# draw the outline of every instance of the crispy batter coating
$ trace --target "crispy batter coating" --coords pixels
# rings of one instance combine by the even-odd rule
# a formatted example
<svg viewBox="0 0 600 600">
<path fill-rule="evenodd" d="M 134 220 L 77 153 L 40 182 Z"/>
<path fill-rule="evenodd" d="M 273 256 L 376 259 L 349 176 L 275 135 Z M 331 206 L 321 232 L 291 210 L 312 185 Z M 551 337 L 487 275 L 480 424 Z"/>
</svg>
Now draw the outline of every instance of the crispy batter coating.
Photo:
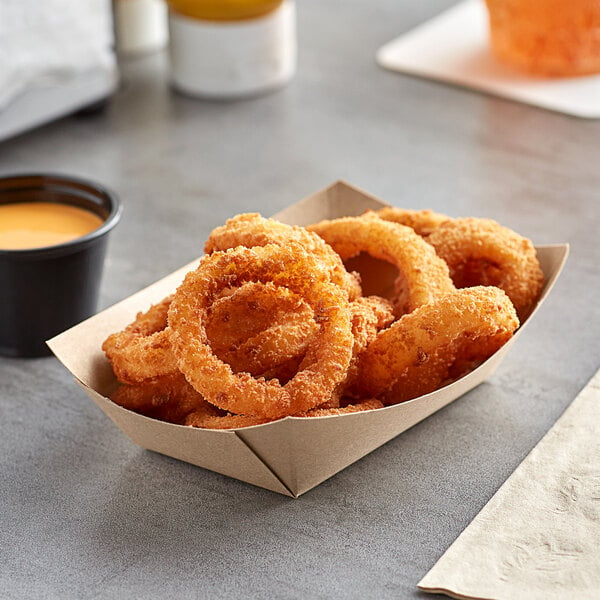
<svg viewBox="0 0 600 600">
<path fill-rule="evenodd" d="M 203 397 L 189 385 L 182 374 L 178 372 L 177 373 L 160 377 L 146 382 L 119 386 L 111 396 L 111 400 L 120 406 L 149 417 L 177 424 L 183 424 L 187 416 L 192 412 L 214 417 L 222 414 L 219 409 L 205 401 Z"/>
<path fill-rule="evenodd" d="M 384 407 L 384 405 L 379 399 L 368 399 L 341 407 L 335 408 L 319 408 L 313 409 L 304 413 L 293 415 L 295 417 L 316 417 L 337 415 L 360 412 Z"/>
<path fill-rule="evenodd" d="M 500 288 L 479 286 L 455 291 L 418 308 L 406 315 L 378 334 L 376 339 L 361 356 L 356 387 L 359 395 L 377 397 L 387 404 L 401 402 L 434 391 L 452 379 L 464 374 L 466 370 L 489 357 L 509 339 L 519 324 L 514 307 L 507 295 Z"/>
<path fill-rule="evenodd" d="M 353 356 L 360 354 L 375 338 L 378 331 L 388 326 L 394 321 L 393 308 L 391 304 L 387 299 L 377 296 L 364 296 L 350 303 L 350 308 L 352 312 L 352 332 L 354 337 L 353 348 Z"/>
<path fill-rule="evenodd" d="M 387 299 L 376 296 L 369 296 L 360 298 L 350 303 L 352 330 L 353 337 L 352 358 L 345 378 L 338 386 L 331 399 L 324 408 L 337 408 L 343 395 L 347 393 L 358 376 L 359 360 L 361 355 L 376 338 L 379 331 L 387 327 L 394 322 L 393 306 Z"/>
<path fill-rule="evenodd" d="M 261 424 L 273 421 L 273 418 L 233 414 L 229 413 L 220 415 L 213 415 L 203 411 L 198 411 L 188 415 L 185 421 L 185 425 L 197 428 L 212 429 L 237 429 Z"/>
<path fill-rule="evenodd" d="M 360 217 L 347 217 L 323 221 L 309 226 L 308 229 L 317 233 L 345 260 L 364 252 L 378 259 L 392 263 L 399 270 L 393 302 L 396 316 L 407 313 L 454 289 L 447 266 L 421 237 L 408 227 L 380 219 L 371 212 Z"/>
<path fill-rule="evenodd" d="M 303 299 L 285 288 L 276 288 L 273 284 L 249 283 L 236 290 L 232 290 L 214 303 L 207 318 L 207 334 L 212 347 L 220 358 L 231 365 L 235 372 L 246 371 L 256 376 L 287 381 L 296 370 L 304 356 L 310 340 L 318 328 L 313 311 Z M 176 360 L 172 351 L 167 323 L 167 312 L 173 296 L 169 296 L 143 313 L 139 313 L 134 321 L 123 330 L 109 336 L 102 346 L 117 378 L 122 383 L 140 383 L 178 372 Z"/>
<path fill-rule="evenodd" d="M 205 244 L 205 252 L 209 254 L 215 251 L 222 251 L 239 246 L 252 247 L 270 244 L 286 245 L 290 241 L 298 242 L 308 251 L 321 258 L 330 275 L 332 281 L 347 291 L 351 300 L 362 295 L 359 279 L 355 273 L 348 273 L 339 257 L 317 236 L 304 228 L 285 224 L 272 219 L 267 219 L 256 213 L 242 213 L 228 220 L 224 225 L 213 230 Z"/>
<path fill-rule="evenodd" d="M 348 296 L 339 286 L 331 283 L 329 273 L 322 268 L 322 261 L 296 242 L 290 242 L 285 246 L 271 244 L 252 248 L 240 247 L 204 256 L 196 270 L 189 273 L 176 292 L 168 312 L 168 321 L 172 331 L 171 337 L 179 368 L 193 387 L 210 402 L 229 412 L 262 417 L 279 417 L 305 411 L 315 407 L 330 395 L 345 376 L 352 354 L 352 337 Z M 300 294 L 313 309 L 319 330 L 313 338 L 297 373 L 284 386 L 275 380 L 254 379 L 249 373 L 233 373 L 232 368 L 215 355 L 207 339 L 205 325 L 208 309 L 222 288 L 238 286 L 248 281 L 270 282 L 287 287 L 295 293 Z"/>
<path fill-rule="evenodd" d="M 520 325 L 516 310 L 525 315 L 538 298 L 544 279 L 531 242 L 488 219 L 452 219 L 437 213 L 389 208 L 356 216 L 324 221 L 305 228 L 288 226 L 253 213 L 238 215 L 211 233 L 197 269 L 189 273 L 173 295 L 137 315 L 133 323 L 107 338 L 102 346 L 121 385 L 111 397 L 115 403 L 149 417 L 193 427 L 211 429 L 236 429 L 270 422 L 288 416 L 317 417 L 371 410 L 424 395 L 464 375 L 500 348 Z M 342 262 L 363 253 L 396 266 L 398 273 L 392 300 L 362 295 L 358 276 L 347 272 Z M 360 263 L 366 273 L 370 262 Z"/>
<path fill-rule="evenodd" d="M 102 348 L 112 366 L 116 377 L 121 383 L 138 383 L 148 379 L 177 372 L 177 366 L 175 358 L 171 351 L 169 333 L 166 329 L 167 325 L 167 312 L 173 296 L 169 296 L 157 304 L 153 305 L 145 312 L 138 313 L 134 321 L 123 330 L 110 335 L 103 344 Z"/>
<path fill-rule="evenodd" d="M 539 296 L 542 289 L 544 277 L 532 242 L 513 231 L 490 219 L 475 218 L 471 217 L 451 220 L 440 225 L 427 239 L 442 259 L 448 264 L 452 278 L 456 286 L 460 288 L 481 285 L 497 286 L 504 290 L 513 302 L 521 319 L 527 313 Z"/>
<path fill-rule="evenodd" d="M 374 212 L 378 217 L 384 220 L 394 222 L 411 228 L 419 235 L 425 237 L 431 233 L 444 222 L 451 218 L 441 213 L 437 213 L 429 209 L 419 210 L 404 209 L 396 207 L 389 206 Z"/>
<path fill-rule="evenodd" d="M 248 282 L 215 301 L 209 308 L 206 326 L 206 331 L 212 349 L 219 358 L 230 365 L 235 373 L 246 371 L 256 377 L 275 378 L 285 382 L 295 372 L 318 328 L 312 308 L 297 294 L 284 287 L 276 286 L 271 282 Z"/>
</svg>

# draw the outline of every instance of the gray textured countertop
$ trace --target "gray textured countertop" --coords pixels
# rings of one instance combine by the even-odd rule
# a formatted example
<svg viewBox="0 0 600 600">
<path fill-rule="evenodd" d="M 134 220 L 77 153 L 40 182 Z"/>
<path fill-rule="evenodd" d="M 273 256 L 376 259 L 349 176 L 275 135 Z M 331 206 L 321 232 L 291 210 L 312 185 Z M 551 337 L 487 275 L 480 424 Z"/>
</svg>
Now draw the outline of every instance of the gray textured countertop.
<svg viewBox="0 0 600 600">
<path fill-rule="evenodd" d="M 267 215 L 342 178 L 396 205 L 495 218 L 539 243 L 570 242 L 571 256 L 557 286 L 494 376 L 481 386 L 298 499 L 293 500 L 136 447 L 121 434 L 76 385 L 54 357 L 31 360 L 0 359 L 0 597 L 5 598 L 419 598 L 416 584 L 550 427 L 600 365 L 599 273 L 600 181 L 598 166 L 600 122 L 579 120 L 450 86 L 383 71 L 374 62 L 376 48 L 452 3 L 427 1 L 417 3 L 302 0 L 298 8 L 300 64 L 294 81 L 278 93 L 239 102 L 205 102 L 176 95 L 168 88 L 165 56 L 159 53 L 124 63 L 122 85 L 105 112 L 88 118 L 68 117 L 0 144 L 0 173 L 38 171 L 71 173 L 101 181 L 118 192 L 125 206 L 122 220 L 110 239 L 100 308 L 118 301 L 198 256 L 209 230 L 237 212 L 257 210 Z"/>
</svg>

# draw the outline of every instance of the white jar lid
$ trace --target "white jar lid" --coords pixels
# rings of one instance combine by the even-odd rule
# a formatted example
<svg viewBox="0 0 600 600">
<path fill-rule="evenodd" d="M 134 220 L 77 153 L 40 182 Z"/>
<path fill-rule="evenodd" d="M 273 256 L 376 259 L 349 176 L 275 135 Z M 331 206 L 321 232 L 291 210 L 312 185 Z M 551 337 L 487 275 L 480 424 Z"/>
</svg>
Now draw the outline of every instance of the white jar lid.
<svg viewBox="0 0 600 600">
<path fill-rule="evenodd" d="M 184 93 L 198 96 L 221 98 L 246 96 L 278 88 L 288 82 L 295 73 L 296 65 L 296 28 L 295 5 L 293 0 L 286 0 L 276 10 L 259 18 L 236 21 L 206 21 L 183 16 L 172 10 L 169 12 L 171 81 L 174 87 Z"/>
</svg>

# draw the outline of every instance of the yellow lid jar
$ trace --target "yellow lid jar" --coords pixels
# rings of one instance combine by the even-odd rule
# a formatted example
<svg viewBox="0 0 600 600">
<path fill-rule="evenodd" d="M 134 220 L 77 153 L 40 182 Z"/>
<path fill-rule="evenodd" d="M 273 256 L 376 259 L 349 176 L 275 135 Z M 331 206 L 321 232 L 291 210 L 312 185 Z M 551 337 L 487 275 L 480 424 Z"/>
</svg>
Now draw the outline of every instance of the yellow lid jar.
<svg viewBox="0 0 600 600">
<path fill-rule="evenodd" d="M 296 25 L 294 0 L 168 0 L 169 12 L 171 81 L 175 88 L 184 93 L 201 97 L 232 98 L 257 94 L 279 88 L 293 77 L 296 67 Z"/>
</svg>

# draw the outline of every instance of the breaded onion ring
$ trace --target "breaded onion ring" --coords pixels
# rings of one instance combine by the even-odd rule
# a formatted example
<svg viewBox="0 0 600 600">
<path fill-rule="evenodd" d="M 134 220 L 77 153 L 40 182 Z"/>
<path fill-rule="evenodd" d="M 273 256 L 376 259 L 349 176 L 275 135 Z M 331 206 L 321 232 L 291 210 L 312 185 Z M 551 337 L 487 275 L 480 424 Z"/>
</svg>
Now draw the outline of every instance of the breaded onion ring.
<svg viewBox="0 0 600 600">
<path fill-rule="evenodd" d="M 272 285 L 253 283 L 253 288 L 233 290 L 230 295 L 219 299 L 212 305 L 207 324 L 207 332 L 211 345 L 219 357 L 230 364 L 235 372 L 246 371 L 254 375 L 287 381 L 300 364 L 312 335 L 316 332 L 317 327 L 312 310 L 301 298 L 284 288 L 276 288 Z M 178 372 L 176 361 L 172 352 L 167 324 L 167 311 L 173 296 L 169 296 L 143 313 L 139 312 L 134 322 L 123 330 L 108 337 L 102 347 L 111 363 L 115 375 L 120 382 L 130 384 L 141 383 Z"/>
<path fill-rule="evenodd" d="M 255 336 L 283 318 L 287 317 L 289 313 L 306 312 L 306 316 L 312 316 L 312 310 L 298 295 L 283 287 L 275 287 L 272 282 L 247 282 L 239 287 L 226 287 L 213 302 L 210 307 L 206 324 L 206 329 L 212 346 L 215 351 L 230 351 L 249 339 Z"/>
<path fill-rule="evenodd" d="M 373 410 L 379 408 L 383 408 L 384 404 L 378 399 L 370 399 L 358 402 L 354 404 L 350 404 L 343 407 L 335 408 L 319 408 L 313 409 L 304 413 L 293 415 L 295 417 L 316 417 L 337 415 L 360 412 L 368 410 Z"/>
<path fill-rule="evenodd" d="M 120 385 L 111 396 L 111 400 L 120 406 L 149 417 L 177 424 L 183 424 L 189 413 L 202 414 L 206 417 L 218 417 L 221 413 L 219 409 L 204 400 L 202 396 L 189 385 L 182 374 L 178 372 L 174 374 L 160 377 L 146 382 L 128 385 Z"/>
<path fill-rule="evenodd" d="M 380 219 L 370 212 L 360 217 L 347 217 L 324 221 L 308 226 L 308 229 L 317 233 L 345 260 L 364 252 L 375 258 L 386 261 L 396 266 L 399 272 L 393 302 L 396 316 L 407 313 L 445 293 L 452 291 L 454 286 L 450 278 L 447 265 L 436 254 L 424 240 L 408 227 Z"/>
<path fill-rule="evenodd" d="M 346 373 L 352 355 L 352 339 L 349 304 L 347 294 L 330 281 L 329 273 L 323 267 L 322 261 L 296 242 L 288 242 L 287 246 L 269 244 L 263 247 L 246 248 L 240 247 L 204 256 L 196 270 L 189 273 L 176 292 L 170 307 L 168 317 L 173 348 L 178 360 L 178 366 L 192 386 L 210 402 L 225 410 L 240 414 L 273 418 L 305 411 L 315 407 L 331 394 Z M 302 296 L 313 309 L 319 328 L 310 345 L 297 373 L 283 386 L 275 380 L 254 379 L 249 373 L 233 373 L 232 368 L 215 355 L 208 341 L 204 325 L 210 305 L 223 288 L 240 285 L 253 280 L 273 283 L 285 287 Z"/>
<path fill-rule="evenodd" d="M 474 218 L 459 218 L 447 222 L 439 226 L 427 239 L 442 259 L 448 264 L 451 276 L 456 286 L 460 288 L 478 285 L 491 285 L 499 287 L 505 291 L 515 306 L 519 315 L 523 317 L 538 297 L 542 289 L 544 277 L 532 242 L 513 231 L 490 219 Z"/>
<path fill-rule="evenodd" d="M 298 242 L 308 251 L 320 257 L 330 274 L 331 281 L 346 290 L 351 300 L 362 295 L 359 279 L 355 273 L 349 273 L 338 256 L 317 236 L 301 227 L 288 225 L 272 219 L 267 219 L 256 213 L 244 213 L 231 218 L 222 226 L 215 228 L 210 234 L 205 244 L 204 250 L 208 254 L 217 251 L 221 251 L 240 246 L 250 247 L 263 246 L 269 244 L 286 245 L 291 241 Z"/>
<path fill-rule="evenodd" d="M 374 295 L 359 298 L 350 303 L 352 326 L 352 331 L 354 339 L 353 348 L 353 355 L 356 356 L 362 352 L 375 338 L 379 330 L 387 327 L 394 321 L 393 308 L 390 301 L 384 298 Z"/>
<path fill-rule="evenodd" d="M 237 429 L 265 423 L 275 420 L 267 417 L 262 417 L 232 414 L 228 413 L 223 415 L 212 415 L 202 411 L 198 411 L 188 415 L 185 421 L 185 425 L 197 428 L 212 429 Z"/>
<path fill-rule="evenodd" d="M 232 414 L 228 414 L 221 416 L 210 415 L 203 411 L 199 411 L 188 415 L 185 421 L 186 425 L 198 428 L 217 429 L 237 429 L 261 424 L 274 421 L 271 418 Z M 354 404 L 349 404 L 343 407 L 331 408 L 320 408 L 312 409 L 306 412 L 296 414 L 291 416 L 304 418 L 311 417 L 320 417 L 355 413 L 384 407 L 383 403 L 375 398 L 358 402 Z"/>
<path fill-rule="evenodd" d="M 362 354 L 359 363 L 359 374 L 356 386 L 359 394 L 363 396 L 374 396 L 389 404 L 400 402 L 431 392 L 461 375 L 469 368 L 489 357 L 511 337 L 519 323 L 514 307 L 507 295 L 498 288 L 481 286 L 454 291 L 402 317 L 388 328 L 379 333 L 376 339 Z"/>
<path fill-rule="evenodd" d="M 424 237 L 427 236 L 443 223 L 451 219 L 443 214 L 434 212 L 430 209 L 418 210 L 403 209 L 391 206 L 375 211 L 375 214 L 380 218 L 387 221 L 391 221 L 411 228 L 419 235 Z"/>
<path fill-rule="evenodd" d="M 212 349 L 219 358 L 230 365 L 235 373 L 245 371 L 255 376 L 275 377 L 286 381 L 297 368 L 318 328 L 312 309 L 301 297 L 286 288 L 276 286 L 270 282 L 248 282 L 215 301 L 209 309 L 206 325 L 206 331 Z"/>
<path fill-rule="evenodd" d="M 350 303 L 352 330 L 353 337 L 352 358 L 345 378 L 339 385 L 332 399 L 325 407 L 330 408 L 337 408 L 341 397 L 357 378 L 359 359 L 361 355 L 371 342 L 375 340 L 379 331 L 387 327 L 394 322 L 393 308 L 391 303 L 387 300 L 378 296 L 369 296 L 360 298 Z"/>
<path fill-rule="evenodd" d="M 116 378 L 123 383 L 138 383 L 148 379 L 177 372 L 177 367 L 175 357 L 171 351 L 169 335 L 167 329 L 167 313 L 172 297 L 170 296 L 150 307 L 148 311 L 138 313 L 135 320 L 122 331 L 112 334 L 103 343 L 102 348 L 113 368 Z"/>
</svg>

